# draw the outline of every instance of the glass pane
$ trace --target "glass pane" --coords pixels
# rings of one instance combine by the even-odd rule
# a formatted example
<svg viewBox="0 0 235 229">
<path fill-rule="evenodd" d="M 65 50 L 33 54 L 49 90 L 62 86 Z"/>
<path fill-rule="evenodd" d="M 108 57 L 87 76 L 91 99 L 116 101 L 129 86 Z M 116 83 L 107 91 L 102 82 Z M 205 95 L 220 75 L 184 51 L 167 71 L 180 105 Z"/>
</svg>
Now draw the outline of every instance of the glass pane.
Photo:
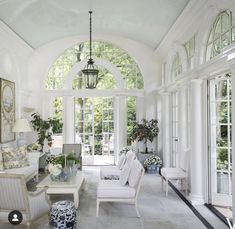
<svg viewBox="0 0 235 229">
<path fill-rule="evenodd" d="M 220 38 L 216 40 L 213 42 L 213 51 L 214 51 L 216 55 L 220 53 L 221 49 L 221 47 Z"/>
<path fill-rule="evenodd" d="M 81 133 L 83 133 L 83 122 L 79 122 L 77 126 L 78 127 L 78 131 L 77 129 L 76 132 Z"/>
<path fill-rule="evenodd" d="M 218 38 L 220 36 L 221 32 L 221 18 L 219 18 L 215 26 L 214 35 L 214 39 Z"/>
<path fill-rule="evenodd" d="M 228 121 L 228 103 L 226 102 L 217 102 L 216 105 L 217 121 L 217 123 L 227 123 Z"/>
<path fill-rule="evenodd" d="M 228 173 L 218 172 L 217 173 L 217 193 L 225 194 L 229 194 L 229 177 Z"/>
<path fill-rule="evenodd" d="M 210 32 L 209 39 L 208 38 L 208 43 L 211 43 L 213 40 L 213 28 Z"/>
<path fill-rule="evenodd" d="M 216 80 L 215 88 L 215 92 L 216 100 L 226 100 L 227 98 L 227 80 L 218 80 L 217 82 Z"/>
<path fill-rule="evenodd" d="M 230 27 L 230 14 L 224 13 L 222 15 L 222 32 L 224 32 L 228 31 L 228 30 Z"/>
<path fill-rule="evenodd" d="M 230 150 L 230 166 L 232 170 L 232 150 Z"/>
<path fill-rule="evenodd" d="M 226 33 L 222 36 L 222 48 L 223 48 L 229 45 L 230 43 L 230 33 L 228 32 Z"/>
<path fill-rule="evenodd" d="M 229 122 L 232 123 L 232 102 L 228 103 L 230 104 L 229 117 Z"/>
<path fill-rule="evenodd" d="M 232 126 L 230 126 L 230 132 L 229 130 L 230 134 L 230 147 L 232 147 Z"/>
<path fill-rule="evenodd" d="M 232 42 L 235 42 L 235 26 L 232 30 Z"/>
<path fill-rule="evenodd" d="M 221 170 L 225 171 L 228 170 L 228 152 L 231 152 L 227 150 L 229 149 L 223 149 L 219 148 L 218 150 L 217 148 L 217 170 Z"/>
<path fill-rule="evenodd" d="M 216 138 L 217 146 L 223 147 L 227 147 L 228 145 L 228 126 L 224 125 L 220 125 L 222 126 L 217 126 L 216 129 L 217 133 L 216 131 Z"/>
<path fill-rule="evenodd" d="M 92 133 L 92 122 L 86 122 L 85 125 L 85 133 Z"/>
<path fill-rule="evenodd" d="M 219 125 L 221 126 L 217 126 L 216 129 L 217 132 L 216 133 L 217 146 L 222 147 L 227 147 L 228 143 L 228 133 L 227 131 L 228 129 L 226 125 Z"/>
<path fill-rule="evenodd" d="M 206 59 L 208 61 L 212 58 L 214 57 L 212 46 L 212 43 L 207 46 Z"/>
</svg>

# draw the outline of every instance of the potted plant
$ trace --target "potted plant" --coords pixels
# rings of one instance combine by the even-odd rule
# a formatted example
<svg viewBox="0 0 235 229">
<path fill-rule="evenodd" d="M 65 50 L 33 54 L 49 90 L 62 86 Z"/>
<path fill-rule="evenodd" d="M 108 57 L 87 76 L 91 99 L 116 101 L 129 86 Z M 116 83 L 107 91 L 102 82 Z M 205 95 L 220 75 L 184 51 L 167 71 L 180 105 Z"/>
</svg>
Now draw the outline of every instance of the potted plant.
<svg viewBox="0 0 235 229">
<path fill-rule="evenodd" d="M 41 150 L 42 152 L 45 140 L 47 140 L 47 143 L 50 148 L 52 145 L 53 137 L 52 139 L 53 132 L 57 132 L 56 131 L 61 129 L 63 125 L 58 119 L 54 118 L 49 118 L 46 120 L 44 120 L 42 119 L 40 114 L 38 113 L 34 113 L 30 116 L 32 116 L 32 118 L 31 122 L 34 130 L 37 131 L 38 135 L 37 143 L 41 145 Z"/>
<path fill-rule="evenodd" d="M 148 173 L 159 173 L 160 168 L 162 164 L 162 161 L 160 157 L 156 155 L 151 155 L 151 156 L 147 158 L 144 162 L 144 166 L 147 170 Z"/>
<path fill-rule="evenodd" d="M 140 123 L 136 122 L 131 130 L 130 135 L 130 139 L 133 141 L 137 140 L 138 141 L 143 141 L 145 145 L 145 153 L 148 153 L 147 143 L 148 141 L 152 142 L 154 138 L 158 136 L 159 130 L 158 124 L 158 120 L 154 119 L 149 120 L 149 121 L 145 119 L 142 119 Z"/>
</svg>

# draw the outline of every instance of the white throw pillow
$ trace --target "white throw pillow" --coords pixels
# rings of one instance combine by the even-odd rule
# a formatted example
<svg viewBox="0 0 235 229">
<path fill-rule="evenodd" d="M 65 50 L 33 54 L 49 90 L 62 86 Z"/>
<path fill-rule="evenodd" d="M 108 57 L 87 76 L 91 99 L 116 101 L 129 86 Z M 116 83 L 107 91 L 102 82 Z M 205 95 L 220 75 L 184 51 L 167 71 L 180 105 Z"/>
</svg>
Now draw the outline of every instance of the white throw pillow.
<svg viewBox="0 0 235 229">
<path fill-rule="evenodd" d="M 135 187 L 138 183 L 141 176 L 142 171 L 143 167 L 140 162 L 137 159 L 133 161 L 131 165 L 129 179 L 128 177 L 128 182 L 130 186 L 131 187 Z"/>
<path fill-rule="evenodd" d="M 129 166 L 129 168 L 132 162 L 136 157 L 135 153 L 131 150 L 127 152 L 126 156 L 126 160 L 125 164 L 128 164 Z"/>
<path fill-rule="evenodd" d="M 126 161 L 126 155 L 124 154 L 122 154 L 119 159 L 118 166 L 118 167 L 120 170 L 124 168 L 123 167 Z"/>
<path fill-rule="evenodd" d="M 126 163 L 123 167 L 122 171 L 121 169 L 120 177 L 119 181 L 122 186 L 125 186 L 128 180 L 128 179 L 130 172 L 131 169 L 129 165 Z"/>
</svg>

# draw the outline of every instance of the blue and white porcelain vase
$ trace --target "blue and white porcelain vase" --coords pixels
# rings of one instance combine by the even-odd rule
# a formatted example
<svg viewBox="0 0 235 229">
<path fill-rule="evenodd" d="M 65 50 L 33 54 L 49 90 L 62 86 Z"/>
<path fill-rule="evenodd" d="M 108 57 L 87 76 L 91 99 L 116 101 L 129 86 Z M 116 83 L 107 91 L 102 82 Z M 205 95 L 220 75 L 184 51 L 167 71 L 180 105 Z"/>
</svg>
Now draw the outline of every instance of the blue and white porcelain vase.
<svg viewBox="0 0 235 229">
<path fill-rule="evenodd" d="M 59 201 L 52 204 L 50 212 L 50 226 L 55 229 L 76 229 L 77 220 L 76 215 L 76 209 L 74 203 L 71 201 L 66 200 L 64 201 Z"/>
</svg>

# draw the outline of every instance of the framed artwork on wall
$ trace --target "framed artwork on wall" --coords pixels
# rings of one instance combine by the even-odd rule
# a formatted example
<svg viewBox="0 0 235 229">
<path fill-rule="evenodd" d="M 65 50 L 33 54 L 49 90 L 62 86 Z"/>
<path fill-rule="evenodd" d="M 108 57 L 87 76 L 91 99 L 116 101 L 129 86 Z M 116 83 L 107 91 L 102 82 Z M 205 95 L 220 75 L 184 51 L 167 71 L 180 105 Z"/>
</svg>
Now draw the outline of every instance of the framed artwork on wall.
<svg viewBox="0 0 235 229">
<path fill-rule="evenodd" d="M 4 143 L 12 141 L 16 140 L 15 139 L 15 133 L 12 132 L 12 129 L 15 122 L 15 83 L 4 79 L 0 78 L 0 96 L 1 94 L 0 101 L 0 143 Z"/>
</svg>

